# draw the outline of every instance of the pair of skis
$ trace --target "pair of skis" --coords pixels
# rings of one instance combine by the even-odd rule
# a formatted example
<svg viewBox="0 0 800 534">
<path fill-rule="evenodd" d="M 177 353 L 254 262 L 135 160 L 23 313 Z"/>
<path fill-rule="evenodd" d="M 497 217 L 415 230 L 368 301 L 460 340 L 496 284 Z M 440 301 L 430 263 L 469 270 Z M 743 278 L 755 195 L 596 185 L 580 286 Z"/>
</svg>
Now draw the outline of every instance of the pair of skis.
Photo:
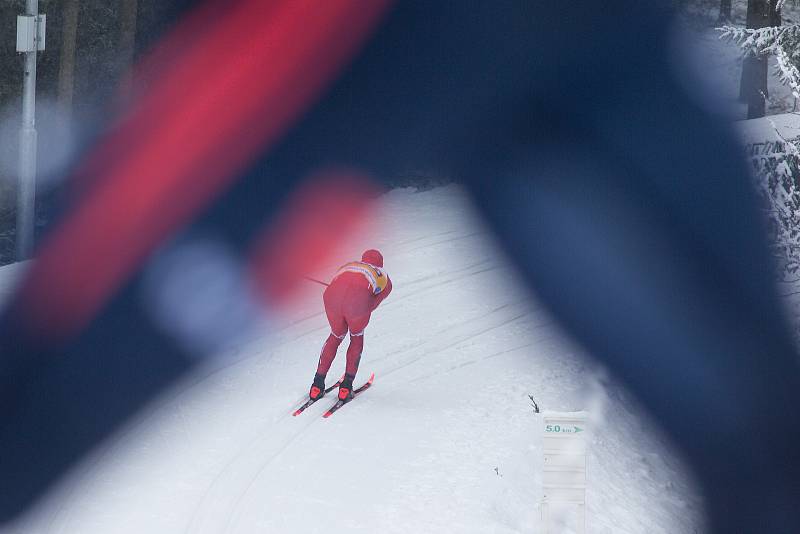
<svg viewBox="0 0 800 534">
<path fill-rule="evenodd" d="M 373 372 L 366 383 L 353 390 L 351 397 L 345 400 L 337 399 L 336 403 L 329 408 L 323 415 L 324 418 L 327 418 L 337 411 L 343 406 L 353 400 L 356 396 L 370 387 L 374 380 L 375 376 Z M 297 416 L 323 397 L 324 395 L 315 400 L 309 399 L 293 412 L 292 416 Z M 325 389 L 325 394 L 340 386 L 342 379 L 340 379 L 335 384 Z"/>
</svg>

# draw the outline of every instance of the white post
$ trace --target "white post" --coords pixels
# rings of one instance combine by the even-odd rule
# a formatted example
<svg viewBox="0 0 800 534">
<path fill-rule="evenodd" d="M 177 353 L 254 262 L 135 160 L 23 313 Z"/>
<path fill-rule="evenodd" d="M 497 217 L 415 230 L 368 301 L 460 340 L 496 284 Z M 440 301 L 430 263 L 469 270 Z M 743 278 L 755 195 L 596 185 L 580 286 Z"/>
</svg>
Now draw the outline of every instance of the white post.
<svg viewBox="0 0 800 534">
<path fill-rule="evenodd" d="M 37 133 L 35 127 L 36 67 L 37 51 L 44 48 L 44 24 L 38 13 L 38 0 L 26 0 L 26 11 L 25 16 L 18 17 L 17 38 L 17 51 L 25 54 L 24 80 L 22 110 L 22 125 L 20 133 L 20 146 L 18 168 L 17 218 L 16 227 L 17 260 L 21 261 L 30 258 L 33 250 L 35 223 L 35 189 L 37 146 Z"/>
<path fill-rule="evenodd" d="M 541 505 L 544 534 L 586 534 L 586 487 L 587 419 L 587 412 L 543 412 L 543 449 L 544 457 L 542 478 L 543 500 Z"/>
</svg>

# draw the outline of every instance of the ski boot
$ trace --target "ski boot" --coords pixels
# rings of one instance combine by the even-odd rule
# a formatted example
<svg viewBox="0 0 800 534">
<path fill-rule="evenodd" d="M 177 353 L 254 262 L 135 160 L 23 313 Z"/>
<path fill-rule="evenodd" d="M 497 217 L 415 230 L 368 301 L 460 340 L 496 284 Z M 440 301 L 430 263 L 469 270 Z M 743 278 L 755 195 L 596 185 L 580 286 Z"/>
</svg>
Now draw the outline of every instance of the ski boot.
<svg viewBox="0 0 800 534">
<path fill-rule="evenodd" d="M 352 394 L 354 376 L 346 373 L 340 385 L 338 395 L 338 399 L 344 401 L 352 399 L 353 393 Z"/>
<path fill-rule="evenodd" d="M 315 374 L 312 385 L 310 389 L 309 396 L 310 399 L 315 401 L 319 399 L 324 395 L 325 391 L 325 375 Z"/>
</svg>

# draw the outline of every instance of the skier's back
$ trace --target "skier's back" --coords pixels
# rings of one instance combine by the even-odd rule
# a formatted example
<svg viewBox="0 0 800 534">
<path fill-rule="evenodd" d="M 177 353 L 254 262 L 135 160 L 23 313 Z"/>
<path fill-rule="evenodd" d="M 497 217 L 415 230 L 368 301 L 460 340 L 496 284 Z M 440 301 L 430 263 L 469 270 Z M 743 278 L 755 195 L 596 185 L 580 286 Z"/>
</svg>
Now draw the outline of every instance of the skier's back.
<svg viewBox="0 0 800 534">
<path fill-rule="evenodd" d="M 364 343 L 364 331 L 370 319 L 371 314 L 392 290 L 392 281 L 383 269 L 383 257 L 378 250 L 371 249 L 364 252 L 360 261 L 351 262 L 341 266 L 323 295 L 326 314 L 332 331 L 323 346 L 314 380 L 308 396 L 313 400 L 320 398 L 325 391 L 325 378 L 336 355 L 337 349 L 349 331 L 350 343 L 347 350 L 347 359 L 345 375 L 340 385 L 338 397 L 344 401 L 352 395 L 352 384 L 357 372 Z"/>
</svg>

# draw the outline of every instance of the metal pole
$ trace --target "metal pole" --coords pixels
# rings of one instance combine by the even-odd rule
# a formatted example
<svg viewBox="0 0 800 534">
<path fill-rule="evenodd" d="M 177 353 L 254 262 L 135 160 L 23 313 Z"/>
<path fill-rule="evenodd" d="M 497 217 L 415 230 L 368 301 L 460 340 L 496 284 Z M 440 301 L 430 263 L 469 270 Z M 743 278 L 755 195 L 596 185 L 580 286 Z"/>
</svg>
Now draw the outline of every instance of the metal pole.
<svg viewBox="0 0 800 534">
<path fill-rule="evenodd" d="M 37 148 L 37 133 L 35 127 L 36 67 L 37 51 L 35 46 L 33 51 L 25 52 L 25 63 L 22 114 L 22 127 L 20 133 L 20 143 L 18 185 L 17 224 L 16 229 L 17 260 L 21 261 L 31 257 L 34 243 L 35 219 L 35 187 Z M 26 0 L 26 15 L 38 16 L 38 0 Z"/>
</svg>

